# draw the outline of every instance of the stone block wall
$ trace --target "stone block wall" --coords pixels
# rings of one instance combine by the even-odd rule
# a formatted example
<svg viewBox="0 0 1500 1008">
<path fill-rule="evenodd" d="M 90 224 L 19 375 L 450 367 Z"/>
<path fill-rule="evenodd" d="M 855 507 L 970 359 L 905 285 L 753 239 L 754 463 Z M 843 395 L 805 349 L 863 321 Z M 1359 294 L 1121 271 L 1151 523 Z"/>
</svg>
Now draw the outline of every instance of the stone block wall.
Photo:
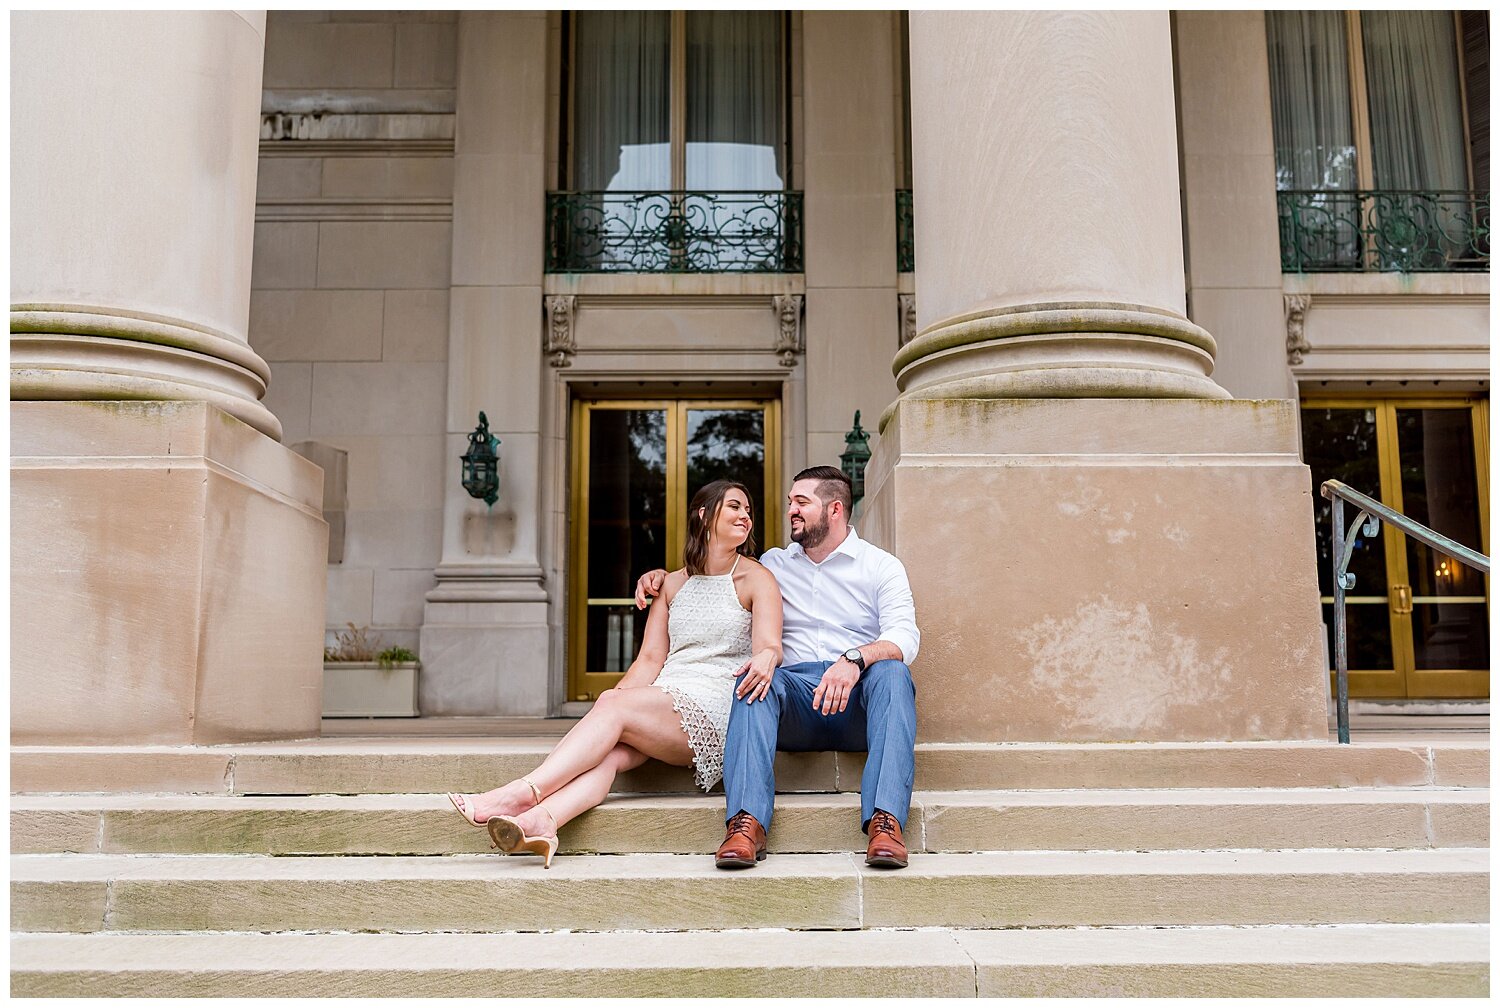
<svg viewBox="0 0 1500 1008">
<path fill-rule="evenodd" d="M 270 12 L 268 15 L 249 336 L 251 344 L 272 368 L 266 403 L 284 424 L 286 444 L 315 441 L 349 453 L 343 560 L 328 567 L 327 626 L 334 631 L 350 623 L 371 628 L 384 644 L 416 648 L 424 600 L 441 554 L 443 481 L 460 477 L 444 441 L 452 217 L 456 12 Z"/>
</svg>

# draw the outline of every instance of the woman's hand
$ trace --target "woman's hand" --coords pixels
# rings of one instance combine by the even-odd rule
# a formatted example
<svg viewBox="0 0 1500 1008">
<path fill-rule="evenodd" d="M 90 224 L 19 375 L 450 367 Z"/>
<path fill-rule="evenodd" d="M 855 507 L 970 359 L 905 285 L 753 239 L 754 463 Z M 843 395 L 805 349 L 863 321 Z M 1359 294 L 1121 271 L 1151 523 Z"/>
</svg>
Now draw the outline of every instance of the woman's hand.
<svg viewBox="0 0 1500 1008">
<path fill-rule="evenodd" d="M 756 654 L 734 674 L 741 679 L 736 688 L 736 695 L 750 703 L 764 698 L 769 690 L 780 656 L 778 650 L 767 648 Z"/>
</svg>

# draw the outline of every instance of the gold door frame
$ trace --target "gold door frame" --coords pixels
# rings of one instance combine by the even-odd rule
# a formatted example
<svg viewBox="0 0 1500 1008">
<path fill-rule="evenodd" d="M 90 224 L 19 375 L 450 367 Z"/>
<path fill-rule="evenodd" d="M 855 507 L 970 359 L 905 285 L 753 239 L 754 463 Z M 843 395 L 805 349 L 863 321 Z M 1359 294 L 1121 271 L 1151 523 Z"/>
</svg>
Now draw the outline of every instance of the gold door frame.
<svg viewBox="0 0 1500 1008">
<path fill-rule="evenodd" d="M 755 538 L 761 551 L 780 545 L 782 524 L 779 520 L 781 493 L 781 401 L 773 397 L 727 397 L 695 396 L 680 398 L 619 399 L 598 397 L 576 397 L 571 404 L 571 484 L 569 496 L 568 622 L 567 659 L 568 676 L 567 699 L 590 701 L 599 691 L 589 688 L 588 679 L 602 676 L 585 669 L 588 608 L 592 605 L 633 605 L 633 599 L 590 598 L 587 586 L 589 537 L 587 510 L 589 482 L 589 414 L 596 410 L 661 410 L 666 412 L 666 493 L 669 501 L 683 498 L 687 483 L 687 414 L 694 409 L 762 409 L 765 446 L 763 510 L 755 516 Z M 686 514 L 667 510 L 666 562 L 669 567 L 680 566 L 685 537 Z"/>
<path fill-rule="evenodd" d="M 1474 448 L 1477 501 L 1481 541 L 1476 549 L 1489 556 L 1488 397 L 1468 392 L 1443 396 L 1417 392 L 1393 393 L 1379 395 L 1324 393 L 1302 398 L 1299 405 L 1305 409 L 1360 409 L 1376 411 L 1380 487 L 1355 489 L 1370 494 L 1398 512 L 1406 513 L 1400 473 L 1401 459 L 1396 411 L 1424 409 L 1469 410 Z M 1411 586 L 1405 534 L 1382 523 L 1381 536 L 1387 575 L 1387 601 L 1393 668 L 1388 670 L 1350 670 L 1350 695 L 1387 698 L 1473 698 L 1489 696 L 1489 669 L 1415 669 L 1415 642 L 1410 604 L 1402 613 L 1395 603 L 1398 589 Z M 1490 602 L 1489 575 L 1485 575 L 1485 597 L 1406 596 L 1411 604 L 1443 602 Z M 1332 596 L 1322 596 L 1321 603 L 1332 604 Z"/>
</svg>

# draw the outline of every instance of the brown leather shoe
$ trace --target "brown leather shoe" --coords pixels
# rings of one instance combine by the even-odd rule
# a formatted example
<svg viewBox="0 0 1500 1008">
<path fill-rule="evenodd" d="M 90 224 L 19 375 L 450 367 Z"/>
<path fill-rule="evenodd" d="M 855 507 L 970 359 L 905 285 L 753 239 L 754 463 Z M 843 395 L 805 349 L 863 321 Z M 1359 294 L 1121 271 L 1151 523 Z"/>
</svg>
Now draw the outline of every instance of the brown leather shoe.
<svg viewBox="0 0 1500 1008">
<path fill-rule="evenodd" d="M 903 838 L 900 824 L 892 814 L 876 809 L 868 827 L 869 843 L 865 862 L 869 867 L 902 868 L 908 865 L 908 853 Z"/>
<path fill-rule="evenodd" d="M 748 812 L 741 811 L 728 821 L 725 839 L 716 852 L 716 867 L 723 869 L 751 868 L 766 857 L 766 832 L 762 825 Z"/>
</svg>

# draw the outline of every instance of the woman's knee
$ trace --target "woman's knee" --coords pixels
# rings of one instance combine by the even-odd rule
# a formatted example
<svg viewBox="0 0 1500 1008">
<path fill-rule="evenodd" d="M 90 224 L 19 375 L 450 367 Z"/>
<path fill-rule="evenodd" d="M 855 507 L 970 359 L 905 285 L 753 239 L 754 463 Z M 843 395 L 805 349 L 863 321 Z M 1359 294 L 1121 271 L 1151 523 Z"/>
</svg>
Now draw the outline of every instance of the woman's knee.
<svg viewBox="0 0 1500 1008">
<path fill-rule="evenodd" d="M 646 758 L 636 748 L 624 743 L 619 743 L 607 754 L 605 762 L 617 773 L 624 772 L 640 764 Z"/>
<path fill-rule="evenodd" d="M 775 668 L 772 673 L 772 679 L 764 697 L 755 699 L 752 703 L 751 697 L 756 696 L 759 690 L 753 689 L 747 691 L 745 696 L 738 696 L 738 680 L 736 684 L 736 692 L 733 702 L 734 707 L 743 707 L 750 710 L 765 709 L 764 701 L 774 698 L 779 703 L 784 696 L 787 686 L 787 674 L 780 668 Z"/>
<path fill-rule="evenodd" d="M 595 700 L 593 705 L 585 716 L 598 721 L 617 721 L 622 717 L 622 713 L 628 704 L 628 699 L 625 695 L 626 691 L 618 688 L 611 688 L 603 691 Z"/>
</svg>

